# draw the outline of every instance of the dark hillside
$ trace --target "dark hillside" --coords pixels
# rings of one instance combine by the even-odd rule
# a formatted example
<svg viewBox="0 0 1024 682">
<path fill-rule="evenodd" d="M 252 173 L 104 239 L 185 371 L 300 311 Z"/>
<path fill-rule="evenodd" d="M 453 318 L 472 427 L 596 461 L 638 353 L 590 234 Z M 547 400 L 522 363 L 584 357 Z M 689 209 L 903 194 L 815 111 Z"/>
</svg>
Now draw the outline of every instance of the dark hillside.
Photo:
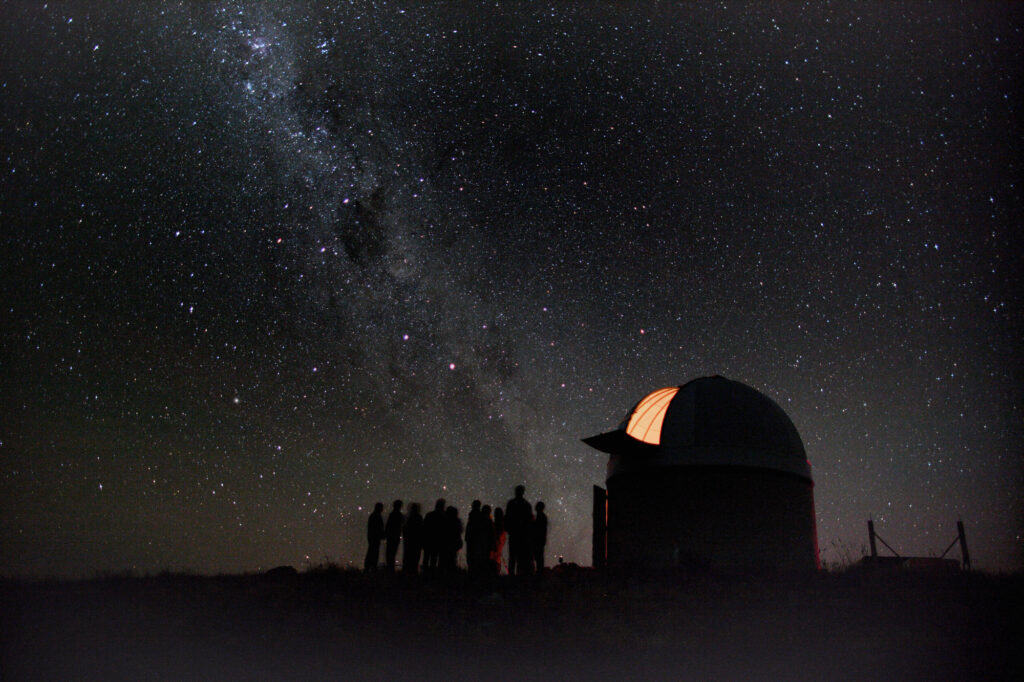
<svg viewBox="0 0 1024 682">
<path fill-rule="evenodd" d="M 1019 646 L 1009 634 L 1020 629 L 1023 578 L 978 575 L 918 576 L 819 575 L 807 580 L 775 582 L 698 577 L 643 581 L 614 580 L 582 569 L 574 573 L 549 574 L 541 584 L 504 581 L 485 588 L 468 584 L 460 574 L 449 581 L 376 577 L 331 570 L 279 576 L 194 576 L 120 577 L 78 582 L 2 583 L 3 679 L 8 680 L 71 679 L 454 679 L 646 678 L 821 679 L 1023 679 Z"/>
</svg>

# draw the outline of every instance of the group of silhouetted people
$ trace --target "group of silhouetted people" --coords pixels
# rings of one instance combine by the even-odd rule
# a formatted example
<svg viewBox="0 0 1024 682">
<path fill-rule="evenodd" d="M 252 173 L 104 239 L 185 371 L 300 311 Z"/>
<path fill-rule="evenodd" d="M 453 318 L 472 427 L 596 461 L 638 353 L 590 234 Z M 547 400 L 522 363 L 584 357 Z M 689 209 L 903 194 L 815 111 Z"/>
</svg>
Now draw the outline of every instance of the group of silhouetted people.
<svg viewBox="0 0 1024 682">
<path fill-rule="evenodd" d="M 456 506 L 446 506 L 445 499 L 438 499 L 432 511 L 422 517 L 419 503 L 410 504 L 408 515 L 402 513 L 403 501 L 395 500 L 386 521 L 383 516 L 384 504 L 377 502 L 368 522 L 368 548 L 364 564 L 364 570 L 371 571 L 378 569 L 381 543 L 385 544 L 385 571 L 393 573 L 396 569 L 399 544 L 403 545 L 402 570 L 406 573 L 417 573 L 422 563 L 423 572 L 454 572 L 458 564 L 458 552 L 464 548 L 467 567 L 471 575 L 498 575 L 505 567 L 510 575 L 526 575 L 543 570 L 548 523 L 544 502 L 537 502 L 533 508 L 525 498 L 525 486 L 516 486 L 514 497 L 502 508 L 485 505 L 474 499 L 464 527 Z M 506 542 L 508 546 L 508 561 L 503 561 Z"/>
</svg>

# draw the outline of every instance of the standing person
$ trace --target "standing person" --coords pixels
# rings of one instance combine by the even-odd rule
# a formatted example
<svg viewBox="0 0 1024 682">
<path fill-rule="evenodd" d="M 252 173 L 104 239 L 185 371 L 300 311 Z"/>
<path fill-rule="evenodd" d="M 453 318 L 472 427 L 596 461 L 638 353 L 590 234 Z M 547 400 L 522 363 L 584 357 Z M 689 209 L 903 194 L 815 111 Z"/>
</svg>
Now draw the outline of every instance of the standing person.
<svg viewBox="0 0 1024 682">
<path fill-rule="evenodd" d="M 369 517 L 367 530 L 368 544 L 368 548 L 364 563 L 364 570 L 368 572 L 376 570 L 379 560 L 380 545 L 384 535 L 384 527 L 383 514 L 384 504 L 379 502 L 375 504 L 374 510 Z"/>
<path fill-rule="evenodd" d="M 525 486 L 520 485 L 515 488 L 515 497 L 506 503 L 504 521 L 509 540 L 509 574 L 520 575 L 530 574 L 532 559 L 529 547 L 529 532 L 532 515 L 532 509 L 530 503 L 524 498 Z"/>
<path fill-rule="evenodd" d="M 478 575 L 488 575 L 490 568 L 490 562 L 495 543 L 494 524 L 491 515 L 491 505 L 483 505 L 482 509 L 478 512 L 475 521 L 467 524 L 466 538 L 467 565 L 471 573 Z"/>
<path fill-rule="evenodd" d="M 478 557 L 478 547 L 477 543 L 480 536 L 481 512 L 481 504 L 480 500 L 474 500 L 471 505 L 471 509 L 468 515 L 465 531 L 465 536 L 466 558 L 467 568 L 470 573 L 474 573 L 478 570 L 479 566 L 477 561 Z"/>
<path fill-rule="evenodd" d="M 420 511 L 420 505 L 416 503 L 411 503 L 408 516 L 406 519 L 402 533 L 403 539 L 403 572 L 413 574 L 417 573 L 423 541 L 423 527 L 424 521 Z"/>
<path fill-rule="evenodd" d="M 459 551 L 463 546 L 463 524 L 458 515 L 458 509 L 452 505 L 445 510 L 444 525 L 444 539 L 441 560 L 441 567 L 447 573 L 454 573 L 457 567 L 457 556 Z"/>
<path fill-rule="evenodd" d="M 499 506 L 494 509 L 494 543 L 491 548 L 490 561 L 491 565 L 491 569 L 495 575 L 500 575 L 504 564 L 503 559 L 503 554 L 507 536 L 504 523 L 504 513 L 502 508 Z"/>
<path fill-rule="evenodd" d="M 533 522 L 531 525 L 531 545 L 535 569 L 539 575 L 543 570 L 545 562 L 544 556 L 547 537 L 548 521 L 546 514 L 544 513 L 545 505 L 543 501 L 538 501 L 535 506 L 535 514 Z"/>
<path fill-rule="evenodd" d="M 389 515 L 386 523 L 384 532 L 386 541 L 385 550 L 385 568 L 387 572 L 392 573 L 395 571 L 395 562 L 399 544 L 401 539 L 404 522 L 404 517 L 401 511 L 403 503 L 400 499 L 393 502 L 393 510 Z"/>
<path fill-rule="evenodd" d="M 439 562 L 439 555 L 442 548 L 444 533 L 444 525 L 445 501 L 442 497 L 436 501 L 434 509 L 424 517 L 423 542 L 424 558 L 423 565 L 424 571 L 431 571 L 437 569 Z"/>
</svg>

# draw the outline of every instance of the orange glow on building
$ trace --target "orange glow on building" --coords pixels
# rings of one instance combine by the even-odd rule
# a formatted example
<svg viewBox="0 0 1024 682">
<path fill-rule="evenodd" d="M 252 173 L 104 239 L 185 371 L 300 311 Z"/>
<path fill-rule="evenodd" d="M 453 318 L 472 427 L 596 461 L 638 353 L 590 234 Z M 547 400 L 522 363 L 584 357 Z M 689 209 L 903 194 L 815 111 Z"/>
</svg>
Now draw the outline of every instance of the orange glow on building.
<svg viewBox="0 0 1024 682">
<path fill-rule="evenodd" d="M 662 426 L 668 406 L 678 391 L 679 387 L 669 387 L 654 391 L 641 400 L 631 415 L 626 430 L 627 435 L 643 442 L 654 445 L 660 445 Z"/>
</svg>

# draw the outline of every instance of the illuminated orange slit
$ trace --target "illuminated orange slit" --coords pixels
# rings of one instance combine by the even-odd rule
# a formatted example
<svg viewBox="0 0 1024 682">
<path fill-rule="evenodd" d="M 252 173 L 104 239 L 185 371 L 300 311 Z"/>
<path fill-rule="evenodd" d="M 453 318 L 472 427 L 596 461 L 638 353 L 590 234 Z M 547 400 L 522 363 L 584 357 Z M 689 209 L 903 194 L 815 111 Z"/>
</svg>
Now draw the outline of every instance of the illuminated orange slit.
<svg viewBox="0 0 1024 682">
<path fill-rule="evenodd" d="M 661 429 L 668 406 L 678 391 L 678 387 L 670 387 L 657 390 L 648 395 L 639 403 L 628 421 L 626 432 L 632 437 L 646 443 L 656 445 L 660 444 Z"/>
</svg>

